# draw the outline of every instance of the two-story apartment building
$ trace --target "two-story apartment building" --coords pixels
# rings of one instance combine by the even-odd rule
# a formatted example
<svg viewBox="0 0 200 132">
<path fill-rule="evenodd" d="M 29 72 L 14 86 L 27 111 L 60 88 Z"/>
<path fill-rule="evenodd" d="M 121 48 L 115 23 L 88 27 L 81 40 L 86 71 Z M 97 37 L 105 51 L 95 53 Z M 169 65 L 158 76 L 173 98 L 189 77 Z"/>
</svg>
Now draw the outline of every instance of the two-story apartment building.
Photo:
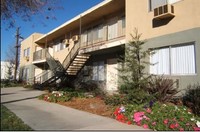
<svg viewBox="0 0 200 132">
<path fill-rule="evenodd" d="M 34 41 L 43 35 L 44 34 L 34 33 L 33 34 L 21 42 L 20 60 L 20 80 L 26 81 L 26 82 L 28 81 L 35 76 L 41 73 L 42 73 L 42 69 L 44 69 L 43 66 L 39 68 L 37 67 L 39 66 L 35 65 L 32 63 L 34 58 L 33 57 L 33 53 L 45 47 L 41 47 L 37 45 Z"/>
<path fill-rule="evenodd" d="M 200 36 L 200 23 L 197 21 L 200 20 L 200 10 L 197 5 L 200 5 L 200 0 L 114 0 L 106 0 L 73 18 L 55 29 L 33 41 L 32 44 L 39 48 L 32 48 L 30 55 L 33 59 L 28 59 L 34 70 L 28 72 L 33 79 L 27 79 L 31 82 L 48 83 L 64 79 L 64 76 L 73 83 L 75 87 L 87 87 L 95 84 L 95 87 L 99 87 L 104 89 L 107 91 L 114 91 L 118 89 L 118 72 L 117 68 L 119 64 L 118 60 L 119 56 L 124 55 L 125 49 L 125 44 L 130 41 L 130 33 L 133 33 L 134 28 L 136 28 L 143 34 L 142 38 L 147 40 L 143 48 L 146 49 L 154 49 L 156 53 L 149 57 L 150 62 L 156 64 L 145 68 L 150 74 L 163 75 L 179 80 L 179 87 L 183 89 L 187 87 L 187 85 L 200 82 L 200 75 L 199 71 L 200 65 L 200 61 L 199 57 L 200 51 Z M 22 46 L 22 54 L 25 54 L 25 47 Z M 20 66 L 22 67 L 29 62 L 23 62 Z"/>
</svg>

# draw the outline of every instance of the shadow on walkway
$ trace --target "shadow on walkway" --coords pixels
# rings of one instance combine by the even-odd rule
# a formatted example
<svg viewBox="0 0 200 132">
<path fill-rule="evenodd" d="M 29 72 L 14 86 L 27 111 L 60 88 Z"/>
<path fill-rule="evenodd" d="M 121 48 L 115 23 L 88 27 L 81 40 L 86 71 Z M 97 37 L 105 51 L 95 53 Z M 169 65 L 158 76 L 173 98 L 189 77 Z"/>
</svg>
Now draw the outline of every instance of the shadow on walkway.
<svg viewBox="0 0 200 132">
<path fill-rule="evenodd" d="M 14 100 L 5 102 L 1 102 L 1 104 L 6 104 L 16 102 L 27 100 L 37 98 L 39 97 L 37 96 L 33 97 L 30 97 L 22 99 Z"/>
<path fill-rule="evenodd" d="M 3 93 L 5 94 L 0 94 L 1 96 L 6 95 L 17 94 L 15 93 Z"/>
</svg>

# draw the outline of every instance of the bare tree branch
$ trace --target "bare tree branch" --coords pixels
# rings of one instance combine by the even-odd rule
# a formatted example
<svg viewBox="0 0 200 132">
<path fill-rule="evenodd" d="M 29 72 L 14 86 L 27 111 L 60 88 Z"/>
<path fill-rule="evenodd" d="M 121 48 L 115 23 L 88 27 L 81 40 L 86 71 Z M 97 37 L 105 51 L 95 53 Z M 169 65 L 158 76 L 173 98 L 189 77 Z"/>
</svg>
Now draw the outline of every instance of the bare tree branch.
<svg viewBox="0 0 200 132">
<path fill-rule="evenodd" d="M 62 9 L 62 7 L 59 7 L 58 4 L 59 3 L 58 0 L 1 0 L 1 20 L 7 24 L 8 24 L 8 28 L 10 28 L 14 27 L 16 22 L 15 19 L 16 18 L 20 18 L 24 21 L 31 21 L 31 16 L 35 15 L 40 16 L 44 17 L 43 18 L 39 20 L 51 19 L 55 19 L 55 16 L 51 14 L 52 12 L 53 11 L 57 9 Z"/>
</svg>

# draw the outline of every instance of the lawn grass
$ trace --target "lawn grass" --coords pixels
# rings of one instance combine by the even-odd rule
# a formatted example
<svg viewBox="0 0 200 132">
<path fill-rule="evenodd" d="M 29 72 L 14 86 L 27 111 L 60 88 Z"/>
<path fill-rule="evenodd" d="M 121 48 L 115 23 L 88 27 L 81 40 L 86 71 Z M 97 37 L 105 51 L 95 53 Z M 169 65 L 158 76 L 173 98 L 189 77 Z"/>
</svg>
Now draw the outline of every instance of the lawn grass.
<svg viewBox="0 0 200 132">
<path fill-rule="evenodd" d="M 29 125 L 24 124 L 24 122 L 13 113 L 5 107 L 6 106 L 1 105 L 1 131 L 9 131 L 7 130 L 12 131 L 10 130 L 17 131 L 23 131 L 34 130 L 28 126 Z"/>
</svg>

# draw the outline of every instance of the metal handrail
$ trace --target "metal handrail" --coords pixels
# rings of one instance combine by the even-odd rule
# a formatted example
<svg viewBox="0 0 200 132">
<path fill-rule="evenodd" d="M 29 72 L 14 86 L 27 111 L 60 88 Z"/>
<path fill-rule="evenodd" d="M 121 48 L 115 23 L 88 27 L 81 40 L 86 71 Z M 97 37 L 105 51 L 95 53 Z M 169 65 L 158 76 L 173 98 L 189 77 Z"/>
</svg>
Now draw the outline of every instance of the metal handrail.
<svg viewBox="0 0 200 132">
<path fill-rule="evenodd" d="M 78 52 L 80 47 L 80 43 L 77 43 L 75 44 L 74 45 L 67 56 L 66 57 L 63 62 L 62 65 L 64 68 L 65 69 L 67 69 L 73 57 L 74 59 L 75 56 Z"/>
</svg>

